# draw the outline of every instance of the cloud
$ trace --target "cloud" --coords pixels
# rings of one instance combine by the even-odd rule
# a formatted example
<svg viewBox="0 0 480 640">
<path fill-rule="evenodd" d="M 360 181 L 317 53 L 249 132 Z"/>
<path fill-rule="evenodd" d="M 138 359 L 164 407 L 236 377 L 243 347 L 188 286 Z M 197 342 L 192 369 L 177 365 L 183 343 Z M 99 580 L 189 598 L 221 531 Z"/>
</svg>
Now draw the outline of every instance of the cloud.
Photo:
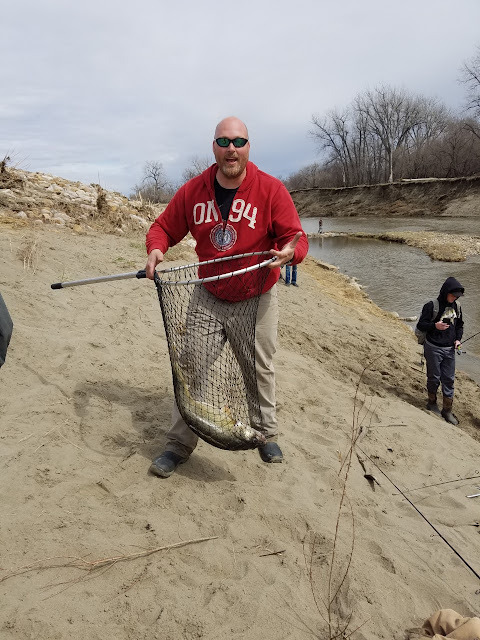
<svg viewBox="0 0 480 640">
<path fill-rule="evenodd" d="M 438 98 L 456 110 L 461 106 L 465 88 L 457 82 L 462 62 L 472 56 L 479 42 L 480 4 L 477 0 L 462 0 L 455 7 L 443 0 L 406 0 L 393 11 L 391 5 L 379 0 L 332 2 L 317 0 L 277 1 L 274 7 L 265 0 L 246 0 L 240 5 L 220 5 L 212 0 L 195 3 L 183 0 L 171 4 L 142 0 L 127 5 L 112 1 L 72 3 L 56 0 L 41 3 L 31 0 L 20 0 L 2 9 L 3 36 L 0 45 L 2 100 L 0 112 L 1 147 L 28 158 L 29 169 L 45 171 L 86 182 L 95 182 L 103 175 L 110 188 L 127 193 L 140 179 L 145 160 L 161 161 L 170 179 L 178 181 L 191 156 L 209 154 L 215 123 L 227 115 L 237 115 L 246 121 L 252 141 L 252 159 L 268 172 L 285 175 L 316 159 L 315 147 L 308 134 L 312 114 L 347 105 L 359 91 L 384 83 Z"/>
</svg>

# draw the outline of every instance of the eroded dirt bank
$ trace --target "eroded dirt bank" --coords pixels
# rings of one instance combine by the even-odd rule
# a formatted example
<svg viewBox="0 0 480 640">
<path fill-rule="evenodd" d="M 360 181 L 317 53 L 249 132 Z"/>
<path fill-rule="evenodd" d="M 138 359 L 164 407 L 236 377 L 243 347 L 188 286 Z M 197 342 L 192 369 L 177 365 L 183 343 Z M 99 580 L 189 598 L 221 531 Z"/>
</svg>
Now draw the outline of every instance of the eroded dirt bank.
<svg viewBox="0 0 480 640">
<path fill-rule="evenodd" d="M 429 179 L 397 182 L 392 184 L 368 185 L 344 188 L 295 190 L 290 193 L 301 216 L 307 217 L 350 216 L 364 216 L 373 215 L 385 217 L 400 216 L 480 216 L 480 176 L 475 177 L 448 179 Z"/>
</svg>

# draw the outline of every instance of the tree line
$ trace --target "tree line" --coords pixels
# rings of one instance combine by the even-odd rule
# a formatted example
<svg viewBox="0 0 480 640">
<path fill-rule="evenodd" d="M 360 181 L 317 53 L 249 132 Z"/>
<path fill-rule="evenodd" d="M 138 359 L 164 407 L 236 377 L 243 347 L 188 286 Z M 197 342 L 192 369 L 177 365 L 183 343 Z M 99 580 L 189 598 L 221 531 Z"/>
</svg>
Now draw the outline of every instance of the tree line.
<svg viewBox="0 0 480 640">
<path fill-rule="evenodd" d="M 396 180 L 430 177 L 456 177 L 480 174 L 480 46 L 476 55 L 462 66 L 460 81 L 464 83 L 467 91 L 465 107 L 462 114 L 454 114 L 436 99 L 410 93 L 406 90 L 384 85 L 359 93 L 349 105 L 342 109 L 332 109 L 322 116 L 312 115 L 312 128 L 310 133 L 322 158 L 321 162 L 311 164 L 290 175 L 284 182 L 289 190 L 316 187 L 335 187 L 392 182 Z"/>
<path fill-rule="evenodd" d="M 347 107 L 332 109 L 322 116 L 312 115 L 310 134 L 322 160 L 306 166 L 282 180 L 289 190 L 322 187 L 340 187 L 391 182 L 404 179 L 416 179 L 428 177 L 449 178 L 480 174 L 480 45 L 473 58 L 463 64 L 459 81 L 466 86 L 465 106 L 461 114 L 455 114 L 438 100 L 387 85 L 360 92 Z M 142 181 L 133 188 L 132 197 L 142 198 L 152 202 L 168 202 L 181 184 L 198 175 L 212 163 L 209 156 L 195 156 L 182 174 L 182 180 L 178 185 L 168 179 L 161 163 L 150 160 L 144 165 Z"/>
</svg>

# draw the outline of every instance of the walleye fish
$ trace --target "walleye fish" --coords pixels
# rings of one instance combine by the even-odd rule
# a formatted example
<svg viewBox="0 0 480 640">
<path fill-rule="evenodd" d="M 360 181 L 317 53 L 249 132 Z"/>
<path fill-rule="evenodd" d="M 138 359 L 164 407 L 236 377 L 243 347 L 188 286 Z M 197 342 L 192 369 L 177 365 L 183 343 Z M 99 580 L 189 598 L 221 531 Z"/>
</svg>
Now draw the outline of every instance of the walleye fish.
<svg viewBox="0 0 480 640">
<path fill-rule="evenodd" d="M 201 438 L 217 448 L 229 450 L 242 450 L 256 448 L 266 443 L 264 435 L 249 425 L 243 424 L 240 420 L 236 420 L 229 407 L 218 408 L 205 402 L 194 399 L 190 392 L 184 376 L 178 364 L 172 364 L 173 373 L 177 381 L 177 404 L 181 415 L 190 428 Z"/>
</svg>

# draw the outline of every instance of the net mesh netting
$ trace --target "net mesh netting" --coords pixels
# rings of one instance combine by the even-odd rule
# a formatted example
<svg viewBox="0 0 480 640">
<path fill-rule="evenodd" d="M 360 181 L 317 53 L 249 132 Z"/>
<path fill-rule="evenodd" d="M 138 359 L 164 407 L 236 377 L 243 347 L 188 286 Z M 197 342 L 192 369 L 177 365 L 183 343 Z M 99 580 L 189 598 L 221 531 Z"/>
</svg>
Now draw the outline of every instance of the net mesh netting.
<svg viewBox="0 0 480 640">
<path fill-rule="evenodd" d="M 270 254 L 262 252 L 168 269 L 160 271 L 155 279 L 164 322 L 172 370 L 175 397 L 181 417 L 197 435 L 214 446 L 224 449 L 247 449 L 261 446 L 266 441 L 260 432 L 261 418 L 255 367 L 255 326 L 260 294 L 270 271 L 265 263 L 270 262 Z"/>
</svg>

